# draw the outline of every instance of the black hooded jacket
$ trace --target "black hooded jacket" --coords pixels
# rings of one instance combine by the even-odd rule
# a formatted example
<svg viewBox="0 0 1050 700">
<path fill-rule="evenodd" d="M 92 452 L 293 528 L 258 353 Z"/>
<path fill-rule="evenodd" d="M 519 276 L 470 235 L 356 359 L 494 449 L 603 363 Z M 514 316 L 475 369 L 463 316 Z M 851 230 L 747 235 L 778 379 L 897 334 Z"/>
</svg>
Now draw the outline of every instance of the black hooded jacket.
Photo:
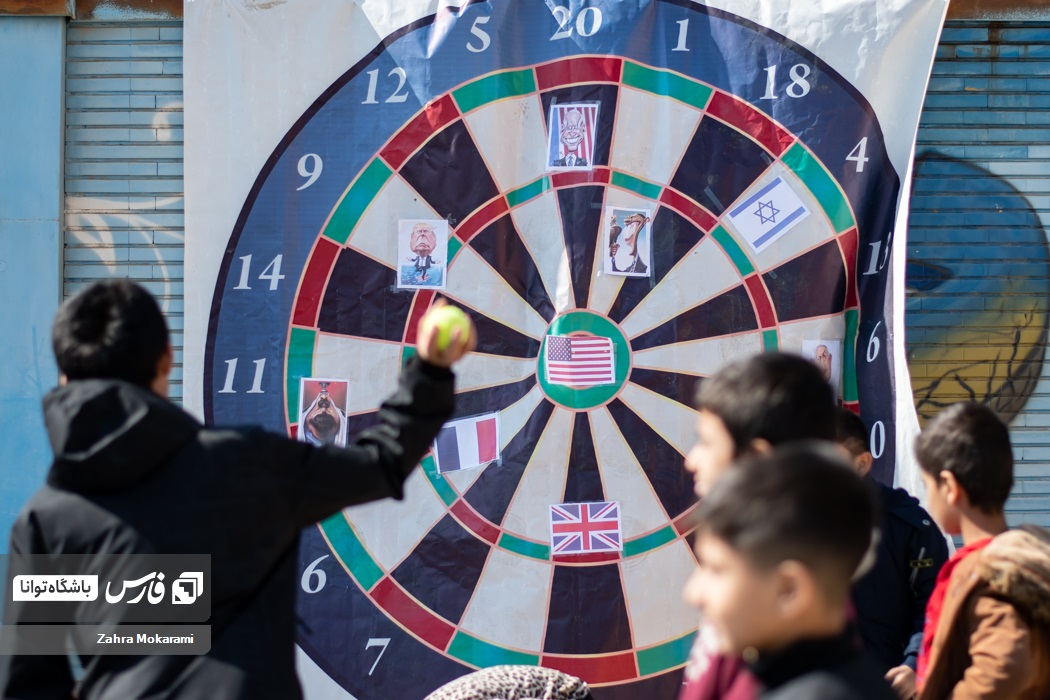
<svg viewBox="0 0 1050 700">
<path fill-rule="evenodd" d="M 426 451 L 453 407 L 453 373 L 414 359 L 404 369 L 397 392 L 381 405 L 379 425 L 361 432 L 347 448 L 312 446 L 259 430 L 208 430 L 177 406 L 135 385 L 111 380 L 76 380 L 49 393 L 44 400 L 45 419 L 55 457 L 45 485 L 29 500 L 13 525 L 10 546 L 12 574 L 33 572 L 15 570 L 20 554 L 110 554 L 127 553 L 210 554 L 212 565 L 212 648 L 203 656 L 98 656 L 82 658 L 85 671 L 77 696 L 86 700 L 149 698 L 271 698 L 286 700 L 301 697 L 294 664 L 296 565 L 299 530 L 350 505 L 401 495 L 404 481 Z M 59 656 L 0 656 L 0 698 L 71 698 L 74 685 L 66 658 Z M 4 619 L 9 623 L 19 620 L 19 608 L 7 598 Z"/>
<path fill-rule="evenodd" d="M 922 643 L 926 605 L 935 585 L 937 573 L 948 558 L 947 544 L 943 535 L 917 500 L 902 489 L 893 489 L 873 481 L 883 510 L 874 568 L 853 586 L 853 599 L 857 613 L 857 625 L 866 650 L 884 673 L 899 665 L 907 665 L 914 670 Z"/>
</svg>

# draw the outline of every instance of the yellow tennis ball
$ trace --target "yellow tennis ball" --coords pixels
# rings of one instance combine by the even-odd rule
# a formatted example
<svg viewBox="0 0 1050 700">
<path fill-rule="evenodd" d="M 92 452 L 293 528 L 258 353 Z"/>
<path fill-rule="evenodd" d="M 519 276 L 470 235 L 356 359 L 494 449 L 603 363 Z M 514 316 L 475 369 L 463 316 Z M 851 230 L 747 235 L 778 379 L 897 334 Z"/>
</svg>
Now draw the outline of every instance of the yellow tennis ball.
<svg viewBox="0 0 1050 700">
<path fill-rule="evenodd" d="M 446 305 L 429 311 L 423 320 L 424 328 L 435 327 L 437 334 L 437 349 L 442 352 L 446 350 L 451 342 L 454 329 L 460 329 L 461 337 L 465 339 L 470 336 L 471 328 L 470 319 L 464 311 L 458 307 L 450 305 Z"/>
</svg>

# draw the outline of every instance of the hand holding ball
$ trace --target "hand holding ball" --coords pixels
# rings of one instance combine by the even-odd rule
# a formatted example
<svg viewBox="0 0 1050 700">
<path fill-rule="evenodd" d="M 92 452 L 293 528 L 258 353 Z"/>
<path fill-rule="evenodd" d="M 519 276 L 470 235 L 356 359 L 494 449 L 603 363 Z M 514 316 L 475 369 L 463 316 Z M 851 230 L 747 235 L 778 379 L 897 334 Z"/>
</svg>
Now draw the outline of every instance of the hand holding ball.
<svg viewBox="0 0 1050 700">
<path fill-rule="evenodd" d="M 418 337 L 418 351 L 423 360 L 447 367 L 474 348 L 476 341 L 473 325 L 468 315 L 460 308 L 446 304 L 439 304 L 428 311 L 420 321 Z"/>
</svg>

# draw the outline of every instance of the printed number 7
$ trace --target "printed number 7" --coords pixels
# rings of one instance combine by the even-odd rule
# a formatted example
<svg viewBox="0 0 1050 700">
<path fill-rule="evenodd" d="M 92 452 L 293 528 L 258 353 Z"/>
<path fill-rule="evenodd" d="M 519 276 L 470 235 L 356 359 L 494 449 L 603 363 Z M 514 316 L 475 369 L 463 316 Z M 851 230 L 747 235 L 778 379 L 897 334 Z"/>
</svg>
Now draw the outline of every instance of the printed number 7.
<svg viewBox="0 0 1050 700">
<path fill-rule="evenodd" d="M 373 664 L 368 674 L 370 676 L 372 675 L 379 662 L 386 650 L 390 642 L 390 638 L 370 638 L 365 646 L 366 650 L 376 646 L 382 647 L 377 658 Z"/>
</svg>

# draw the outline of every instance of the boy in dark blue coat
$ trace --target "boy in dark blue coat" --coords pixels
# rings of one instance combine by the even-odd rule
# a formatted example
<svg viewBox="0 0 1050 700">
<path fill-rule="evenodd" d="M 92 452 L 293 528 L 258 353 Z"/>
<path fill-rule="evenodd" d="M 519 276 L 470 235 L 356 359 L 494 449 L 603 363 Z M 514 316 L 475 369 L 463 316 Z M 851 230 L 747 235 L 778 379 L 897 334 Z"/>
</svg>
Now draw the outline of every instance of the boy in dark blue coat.
<svg viewBox="0 0 1050 700">
<path fill-rule="evenodd" d="M 858 415 L 839 407 L 836 420 L 837 441 L 851 453 L 856 471 L 873 484 L 882 508 L 875 566 L 854 585 L 852 598 L 857 611 L 857 624 L 866 649 L 873 659 L 878 663 L 902 698 L 914 697 L 914 671 L 921 646 L 926 605 L 935 584 L 937 573 L 948 557 L 946 540 L 928 513 L 904 489 L 893 489 L 874 481 L 868 475 L 873 459 L 868 447 L 868 431 Z"/>
</svg>

